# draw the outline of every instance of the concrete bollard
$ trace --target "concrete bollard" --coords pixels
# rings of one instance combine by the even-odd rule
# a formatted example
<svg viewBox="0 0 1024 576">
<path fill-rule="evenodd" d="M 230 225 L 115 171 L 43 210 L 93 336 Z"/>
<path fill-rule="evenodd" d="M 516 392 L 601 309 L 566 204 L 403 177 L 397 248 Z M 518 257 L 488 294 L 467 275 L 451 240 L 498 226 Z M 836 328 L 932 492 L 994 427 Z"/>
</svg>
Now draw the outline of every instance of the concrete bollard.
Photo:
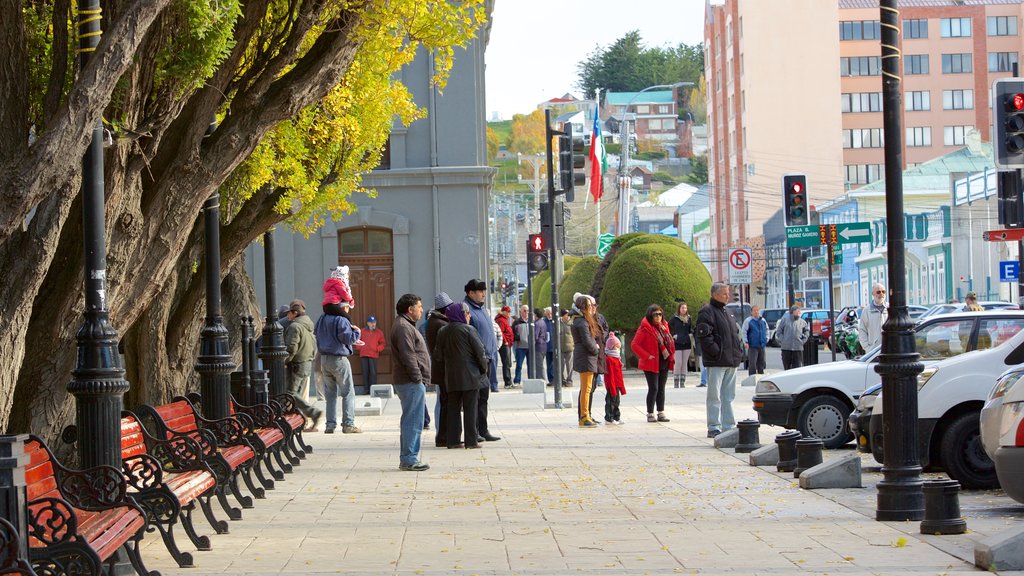
<svg viewBox="0 0 1024 576">
<path fill-rule="evenodd" d="M 802 438 L 796 441 L 797 460 L 797 464 L 794 470 L 794 478 L 799 478 L 802 472 L 823 462 L 823 441 L 816 438 Z"/>
<path fill-rule="evenodd" d="M 739 436 L 735 449 L 735 453 L 749 453 L 761 447 L 759 439 L 759 422 L 751 419 L 746 419 L 737 423 L 737 427 Z"/>
<path fill-rule="evenodd" d="M 801 432 L 794 430 L 790 430 L 776 436 L 775 441 L 779 448 L 779 455 L 776 467 L 778 472 L 793 472 L 797 464 L 797 458 L 796 443 L 801 437 Z"/>
<path fill-rule="evenodd" d="M 925 507 L 923 520 L 920 525 L 920 533 L 927 534 L 945 535 L 962 534 L 966 532 L 966 522 L 961 516 L 958 499 L 960 484 L 956 481 L 951 479 L 925 480 L 923 487 L 924 503 Z"/>
<path fill-rule="evenodd" d="M 749 464 L 752 466 L 772 466 L 777 465 L 779 458 L 779 448 L 778 444 L 772 443 L 755 450 L 749 454 Z"/>
</svg>

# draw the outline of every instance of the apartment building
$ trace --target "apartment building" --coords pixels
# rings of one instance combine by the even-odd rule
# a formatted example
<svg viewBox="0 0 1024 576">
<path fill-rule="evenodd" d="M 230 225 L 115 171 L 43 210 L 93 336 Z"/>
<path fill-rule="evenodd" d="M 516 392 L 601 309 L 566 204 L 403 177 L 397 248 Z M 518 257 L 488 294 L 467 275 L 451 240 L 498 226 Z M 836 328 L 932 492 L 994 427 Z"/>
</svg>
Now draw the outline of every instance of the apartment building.
<svg viewBox="0 0 1024 576">
<path fill-rule="evenodd" d="M 709 1 L 706 8 L 705 43 L 709 125 L 709 172 L 715 190 L 712 214 L 722 219 L 712 225 L 715 247 L 730 247 L 733 240 L 747 235 L 746 226 L 758 225 L 782 203 L 778 185 L 784 172 L 807 173 L 812 204 L 881 179 L 884 161 L 881 80 L 879 4 L 877 0 L 777 0 L 770 2 L 743 0 Z M 965 146 L 974 130 L 983 141 L 991 140 L 990 88 L 996 79 L 1010 76 L 1021 51 L 1022 0 L 906 0 L 899 5 L 903 75 L 903 168 L 914 166 Z M 799 26 L 800 34 L 778 33 Z M 778 101 L 780 106 L 763 106 Z"/>
<path fill-rule="evenodd" d="M 842 116 L 837 100 L 840 93 L 840 57 L 837 28 L 839 4 L 821 0 L 720 0 L 706 3 L 705 24 L 705 72 L 708 100 L 708 159 L 711 200 L 711 268 L 713 279 L 727 279 L 727 265 L 721 255 L 744 238 L 760 236 L 764 222 L 781 206 L 781 178 L 786 173 L 806 173 L 811 202 L 827 200 L 843 192 Z"/>
<path fill-rule="evenodd" d="M 1022 0 L 916 0 L 900 5 L 900 23 L 902 31 L 904 157 L 905 167 L 913 166 L 963 147 L 971 130 L 977 130 L 982 141 L 989 141 L 991 133 L 991 86 L 996 79 L 1009 77 L 1021 51 Z M 882 178 L 883 156 L 878 0 L 839 0 L 839 41 L 842 90 L 844 178 L 851 189 Z"/>
</svg>

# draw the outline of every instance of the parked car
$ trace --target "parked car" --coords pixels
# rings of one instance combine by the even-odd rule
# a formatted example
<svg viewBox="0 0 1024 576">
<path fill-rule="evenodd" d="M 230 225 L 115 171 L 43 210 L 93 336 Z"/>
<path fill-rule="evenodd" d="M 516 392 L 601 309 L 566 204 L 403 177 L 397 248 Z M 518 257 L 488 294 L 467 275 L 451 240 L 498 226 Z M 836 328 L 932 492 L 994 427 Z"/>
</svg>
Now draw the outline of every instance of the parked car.
<svg viewBox="0 0 1024 576">
<path fill-rule="evenodd" d="M 775 337 L 775 331 L 777 323 L 788 311 L 788 309 L 782 308 L 775 308 L 771 309 L 763 309 L 761 315 L 764 318 L 768 326 L 768 346 L 778 347 L 780 345 L 778 341 Z"/>
<path fill-rule="evenodd" d="M 817 343 L 820 344 L 824 342 L 824 338 L 822 334 L 822 323 L 829 319 L 829 311 L 825 309 L 804 309 L 801 314 L 801 318 L 808 322 L 811 330 L 811 336 L 816 339 Z"/>
<path fill-rule="evenodd" d="M 875 347 L 856 359 L 804 367 L 767 375 L 758 382 L 753 399 L 753 406 L 761 423 L 799 430 L 803 435 L 822 439 L 827 447 L 834 448 L 845 444 L 851 438 L 848 423 L 849 416 L 864 390 L 881 382 L 880 376 L 874 370 L 881 347 Z M 1024 329 L 1024 311 L 993 311 L 989 312 L 965 312 L 926 319 L 915 326 L 915 345 L 926 368 L 940 361 L 974 350 L 991 348 L 994 340 L 988 329 L 995 321 L 1013 324 Z M 985 324 L 986 330 L 978 330 L 981 324 Z"/>
<path fill-rule="evenodd" d="M 959 318 L 960 326 L 951 326 L 949 344 L 975 343 L 971 352 L 928 365 L 918 377 L 918 428 L 921 466 L 940 465 L 951 478 L 959 481 L 964 488 L 979 489 L 993 488 L 999 485 L 994 465 L 983 447 L 980 426 L 980 413 L 997 379 L 1007 368 L 1024 362 L 1024 321 L 1020 312 L 995 311 L 974 313 L 978 318 L 971 327 L 967 325 L 963 313 L 936 317 L 946 324 L 950 318 Z M 884 439 L 882 433 L 883 403 L 876 398 L 869 424 L 871 449 L 876 460 L 882 462 Z M 934 344 L 923 344 L 925 351 L 935 349 Z M 920 341 L 917 350 L 924 353 Z"/>
<path fill-rule="evenodd" d="M 1024 366 L 1019 365 L 1003 373 L 997 380 L 981 413 L 980 420 L 982 443 L 988 456 L 992 460 L 999 483 L 1008 496 L 1019 502 L 1024 503 L 1024 384 L 1020 384 L 1024 375 Z M 1024 362 L 1024 357 L 1016 359 Z"/>
<path fill-rule="evenodd" d="M 748 303 L 744 303 L 741 308 L 741 304 L 737 302 L 725 304 L 726 311 L 730 313 L 737 325 L 740 326 L 745 318 L 751 316 L 751 305 Z"/>
<path fill-rule="evenodd" d="M 936 304 L 919 316 L 919 319 L 929 317 L 940 314 L 944 314 L 963 311 L 966 305 L 965 303 L 947 303 L 943 304 Z M 1020 308 L 1017 305 L 1009 302 L 1001 301 L 983 301 L 978 303 L 984 310 L 992 310 L 1007 309 L 1016 310 Z"/>
<path fill-rule="evenodd" d="M 929 307 L 925 306 L 917 305 L 907 305 L 908 313 L 912 319 L 916 319 L 920 318 L 923 314 L 929 310 Z"/>
<path fill-rule="evenodd" d="M 874 404 L 881 390 L 883 384 L 879 383 L 864 390 L 857 402 L 855 409 L 849 416 L 848 423 L 850 431 L 854 438 L 858 452 L 871 453 L 869 429 L 870 417 L 872 413 Z"/>
</svg>

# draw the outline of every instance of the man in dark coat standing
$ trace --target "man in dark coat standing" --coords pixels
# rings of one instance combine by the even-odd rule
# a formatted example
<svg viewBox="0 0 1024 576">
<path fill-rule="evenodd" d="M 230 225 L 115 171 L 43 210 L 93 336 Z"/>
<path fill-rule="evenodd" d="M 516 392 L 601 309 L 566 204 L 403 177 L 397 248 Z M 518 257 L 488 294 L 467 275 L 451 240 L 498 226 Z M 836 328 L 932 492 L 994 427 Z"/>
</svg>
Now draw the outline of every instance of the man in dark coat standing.
<svg viewBox="0 0 1024 576">
<path fill-rule="evenodd" d="M 736 425 L 732 405 L 735 395 L 736 368 L 743 362 L 743 352 L 738 333 L 739 329 L 732 317 L 725 309 L 730 297 L 729 284 L 714 282 L 711 288 L 711 300 L 702 307 L 698 315 L 696 334 L 700 341 L 704 364 L 708 370 L 708 379 L 706 405 L 708 437 L 713 438 L 725 430 L 733 429 Z"/>
<path fill-rule="evenodd" d="M 498 441 L 500 437 L 492 435 L 489 430 L 488 421 L 488 402 L 490 392 L 497 392 L 496 366 L 498 346 L 493 324 L 489 313 L 486 308 L 486 294 L 487 284 L 482 280 L 474 279 L 467 282 L 464 288 L 466 295 L 464 301 L 469 307 L 471 316 L 470 325 L 477 330 L 478 336 L 484 348 L 489 364 L 489 380 L 490 386 L 480 391 L 478 402 L 478 411 L 477 428 L 481 438 L 487 441 Z"/>
<path fill-rule="evenodd" d="M 445 308 L 454 302 L 447 293 L 443 291 L 435 295 L 434 308 L 428 315 L 426 326 L 426 339 L 428 350 L 432 359 L 434 353 L 439 333 L 449 322 L 446 316 Z M 435 418 L 436 424 L 435 447 L 446 447 L 446 419 L 445 415 L 446 391 L 444 384 L 444 376 L 439 367 L 432 362 L 431 373 L 431 381 L 435 385 L 437 393 L 435 408 Z"/>
<path fill-rule="evenodd" d="M 449 305 L 445 310 L 449 323 L 440 330 L 433 353 L 433 362 L 443 376 L 446 390 L 446 447 L 452 449 L 464 447 L 468 449 L 480 448 L 476 426 L 477 407 L 476 403 L 480 390 L 489 387 L 488 376 L 488 363 L 483 346 L 473 328 L 468 325 L 469 315 L 468 305 L 461 302 Z M 459 439 L 463 430 L 465 441 Z"/>
<path fill-rule="evenodd" d="M 407 471 L 423 471 L 429 469 L 429 465 L 419 460 L 420 448 L 425 406 L 425 384 L 431 377 L 431 364 L 426 342 L 415 326 L 422 316 L 423 311 L 421 299 L 413 294 L 403 294 L 396 304 L 397 316 L 393 324 L 390 340 L 391 347 L 395 362 L 393 372 L 394 387 L 402 405 L 402 414 L 400 422 L 400 469 Z"/>
</svg>

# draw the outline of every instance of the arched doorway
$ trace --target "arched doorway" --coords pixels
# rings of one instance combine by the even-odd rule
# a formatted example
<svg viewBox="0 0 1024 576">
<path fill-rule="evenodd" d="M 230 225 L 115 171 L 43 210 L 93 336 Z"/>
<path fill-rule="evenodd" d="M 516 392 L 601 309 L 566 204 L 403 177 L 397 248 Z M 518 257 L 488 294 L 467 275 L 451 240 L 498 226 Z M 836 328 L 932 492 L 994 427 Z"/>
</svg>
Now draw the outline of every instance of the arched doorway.
<svg viewBox="0 0 1024 576">
<path fill-rule="evenodd" d="M 350 268 L 350 283 L 357 306 L 351 311 L 352 321 L 365 328 L 367 316 L 374 315 L 377 319 L 377 328 L 383 331 L 387 343 L 395 315 L 394 308 L 394 257 L 392 231 L 385 228 L 359 227 L 338 230 L 338 244 L 339 264 Z M 392 357 L 389 345 L 378 359 L 378 383 L 392 383 Z M 354 355 L 351 362 L 357 393 L 369 393 L 363 386 L 361 363 Z"/>
</svg>

